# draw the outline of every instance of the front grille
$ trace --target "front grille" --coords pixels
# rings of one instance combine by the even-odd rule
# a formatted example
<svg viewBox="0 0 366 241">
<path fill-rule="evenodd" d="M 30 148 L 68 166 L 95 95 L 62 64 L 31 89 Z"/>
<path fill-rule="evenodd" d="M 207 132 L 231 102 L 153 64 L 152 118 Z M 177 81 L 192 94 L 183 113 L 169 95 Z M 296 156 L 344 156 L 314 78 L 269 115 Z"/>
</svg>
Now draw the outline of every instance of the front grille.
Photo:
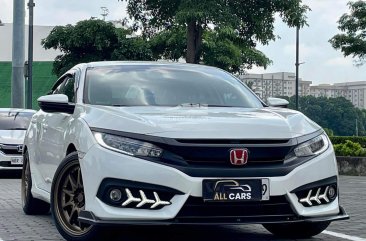
<svg viewBox="0 0 366 241">
<path fill-rule="evenodd" d="M 195 219 L 205 219 L 209 221 L 217 222 L 234 220 L 256 218 L 261 217 L 289 219 L 294 219 L 296 216 L 285 196 L 275 196 L 266 201 L 244 202 L 233 202 L 229 203 L 221 202 L 204 202 L 201 197 L 189 197 L 187 201 L 176 217 L 177 219 L 182 221 L 189 220 L 194 222 Z"/>
<path fill-rule="evenodd" d="M 1 152 L 7 155 L 22 155 L 22 152 L 20 152 L 16 150 L 8 150 L 0 149 L 0 153 Z"/>
<path fill-rule="evenodd" d="M 230 151 L 234 148 L 246 148 L 249 152 L 247 166 L 279 165 L 283 164 L 283 162 L 292 150 L 293 146 L 283 145 L 276 146 L 276 145 L 251 146 L 241 145 L 210 145 L 188 144 L 177 146 L 167 145 L 162 148 L 175 155 L 163 155 L 163 159 L 170 160 L 173 158 L 178 157 L 177 161 L 185 161 L 189 166 L 212 167 L 231 167 L 233 166 L 230 161 Z"/>
<path fill-rule="evenodd" d="M 0 161 L 0 166 L 3 167 L 22 167 L 23 165 L 22 164 L 18 165 L 12 165 L 10 161 Z"/>
<path fill-rule="evenodd" d="M 233 167 L 230 161 L 230 150 L 237 148 L 243 148 L 247 149 L 249 154 L 246 166 L 260 167 L 264 166 L 273 165 L 273 168 L 282 165 L 284 161 L 293 150 L 293 148 L 298 144 L 292 139 L 166 139 L 164 143 L 153 143 L 165 150 L 165 152 L 162 157 L 163 161 L 172 163 L 173 162 L 179 164 L 180 163 L 186 166 L 210 168 L 221 167 Z"/>
<path fill-rule="evenodd" d="M 225 139 L 176 139 L 177 142 L 182 143 L 201 144 L 250 144 L 254 144 L 258 145 L 267 144 L 284 144 L 289 142 L 289 139 L 263 139 L 241 139 L 237 140 Z"/>
<path fill-rule="evenodd" d="M 18 146 L 20 145 L 6 145 L 2 144 L 1 146 L 0 144 L 0 152 L 1 152 L 7 155 L 22 155 L 22 150 L 19 151 Z"/>
</svg>

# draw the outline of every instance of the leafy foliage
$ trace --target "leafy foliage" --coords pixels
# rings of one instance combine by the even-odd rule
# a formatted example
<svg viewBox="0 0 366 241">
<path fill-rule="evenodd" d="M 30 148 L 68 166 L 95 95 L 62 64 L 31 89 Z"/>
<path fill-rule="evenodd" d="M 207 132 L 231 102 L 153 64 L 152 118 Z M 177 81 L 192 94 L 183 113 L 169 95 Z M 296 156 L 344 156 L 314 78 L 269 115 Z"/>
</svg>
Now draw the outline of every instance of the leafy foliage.
<svg viewBox="0 0 366 241">
<path fill-rule="evenodd" d="M 202 45 L 202 62 L 208 65 L 214 66 L 234 73 L 238 73 L 245 69 L 250 69 L 253 65 L 267 67 L 271 62 L 271 60 L 265 56 L 262 52 L 250 46 L 244 42 L 242 40 L 235 32 L 226 32 L 221 29 L 217 29 L 213 30 L 206 30 L 204 34 L 204 41 Z"/>
<path fill-rule="evenodd" d="M 254 91 L 253 88 L 253 86 L 254 82 L 252 81 L 245 81 L 245 85 L 250 89 L 253 91 Z"/>
<path fill-rule="evenodd" d="M 150 47 L 150 43 L 141 37 L 136 36 L 132 38 L 126 36 L 131 36 L 133 30 L 127 29 L 116 29 L 118 40 L 118 46 L 114 50 L 111 57 L 111 60 L 144 60 L 148 61 L 153 60 L 153 53 Z"/>
<path fill-rule="evenodd" d="M 323 128 L 326 133 L 328 136 L 329 137 L 333 137 L 334 135 L 334 134 L 333 130 L 327 128 Z"/>
<path fill-rule="evenodd" d="M 101 20 L 86 20 L 78 22 L 76 25 L 57 26 L 52 30 L 48 37 L 42 40 L 42 44 L 45 49 L 58 49 L 63 53 L 56 57 L 53 66 L 53 71 L 58 77 L 75 65 L 82 62 L 86 62 L 112 60 L 152 60 L 153 56 L 148 43 L 140 37 L 132 38 L 127 38 L 126 36 L 131 34 L 133 30 L 116 28 L 111 24 Z"/>
<path fill-rule="evenodd" d="M 306 96 L 302 97 L 299 97 L 299 110 L 312 120 L 324 128 L 329 129 L 333 131 L 334 135 L 339 136 L 349 136 L 356 135 L 356 120 L 358 127 L 358 134 L 361 136 L 366 135 L 365 126 L 366 128 L 366 110 L 362 110 L 355 107 L 353 105 L 350 101 L 342 97 L 334 98 L 319 97 L 317 98 L 313 96 Z M 290 103 L 289 108 L 295 109 L 295 96 L 289 98 L 281 97 L 282 98 L 286 98 Z"/>
<path fill-rule="evenodd" d="M 338 156 L 366 156 L 366 150 L 358 143 L 353 142 L 349 140 L 346 140 L 346 142 L 341 144 L 336 144 L 333 146 L 335 151 L 335 154 Z"/>
<path fill-rule="evenodd" d="M 347 140 L 349 140 L 353 142 L 358 143 L 364 148 L 366 148 L 366 137 L 364 136 L 331 136 L 329 137 L 333 145 L 338 144 L 342 144 L 346 143 Z"/>
<path fill-rule="evenodd" d="M 356 59 L 357 64 L 363 64 L 365 60 L 366 56 L 366 1 L 361 0 L 354 2 L 349 2 L 350 13 L 343 14 L 337 23 L 339 24 L 338 28 L 342 33 L 336 35 L 331 39 L 329 41 L 335 49 L 343 51 L 344 56 L 351 56 Z"/>
<path fill-rule="evenodd" d="M 232 72 L 236 72 L 244 68 L 250 68 L 253 64 L 266 67 L 270 62 L 266 56 L 255 48 L 257 43 L 268 44 L 270 40 L 275 40 L 274 29 L 275 14 L 279 15 L 290 27 L 303 26 L 306 22 L 305 13 L 310 9 L 299 0 L 262 0 L 258 1 L 236 0 L 174 0 L 126 0 L 128 4 L 128 13 L 134 21 L 134 30 L 141 29 L 144 35 L 153 40 L 157 56 L 175 60 L 184 57 L 188 63 L 203 63 L 219 67 Z"/>
<path fill-rule="evenodd" d="M 177 61 L 181 58 L 186 56 L 186 41 L 184 37 L 185 33 L 185 29 L 180 27 L 175 27 L 168 30 L 160 32 L 151 37 L 150 40 L 151 49 L 155 59 L 167 59 Z"/>
</svg>

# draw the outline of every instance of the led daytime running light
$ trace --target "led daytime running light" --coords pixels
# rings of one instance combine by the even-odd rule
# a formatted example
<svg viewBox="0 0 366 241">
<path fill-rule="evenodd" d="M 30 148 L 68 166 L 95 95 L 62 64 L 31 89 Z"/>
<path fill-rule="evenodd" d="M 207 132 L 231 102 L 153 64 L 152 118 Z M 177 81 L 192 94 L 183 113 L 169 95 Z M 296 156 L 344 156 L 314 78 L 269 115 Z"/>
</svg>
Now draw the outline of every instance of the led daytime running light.
<svg viewBox="0 0 366 241">
<path fill-rule="evenodd" d="M 161 157 L 163 152 L 162 149 L 150 143 L 145 142 L 124 137 L 105 133 L 94 132 L 94 136 L 97 142 L 102 146 L 108 149 L 128 155 L 133 156 L 156 157 Z"/>
</svg>

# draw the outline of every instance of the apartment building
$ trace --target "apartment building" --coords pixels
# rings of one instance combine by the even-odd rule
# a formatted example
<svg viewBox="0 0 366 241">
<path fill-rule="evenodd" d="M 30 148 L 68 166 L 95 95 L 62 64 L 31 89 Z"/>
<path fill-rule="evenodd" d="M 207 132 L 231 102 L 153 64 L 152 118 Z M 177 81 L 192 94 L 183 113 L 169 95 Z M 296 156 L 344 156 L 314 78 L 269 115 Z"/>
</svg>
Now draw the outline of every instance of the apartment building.
<svg viewBox="0 0 366 241">
<path fill-rule="evenodd" d="M 351 101 L 355 107 L 366 109 L 366 81 L 349 82 L 343 83 L 312 85 L 312 81 L 305 81 L 300 78 L 299 81 L 299 95 L 302 96 L 311 95 L 317 97 L 326 97 L 330 98 L 343 97 Z M 264 100 L 269 97 L 284 96 L 290 97 L 295 95 L 296 78 L 294 73 L 286 72 L 277 72 L 279 73 L 256 74 L 247 74 L 239 76 L 239 77 L 244 83 L 251 84 L 254 92 Z"/>
<path fill-rule="evenodd" d="M 277 72 L 279 73 L 256 74 L 247 74 L 239 76 L 239 77 L 244 83 L 248 83 L 252 84 L 252 88 L 257 95 L 263 99 L 270 97 L 281 96 L 286 96 L 290 97 L 295 95 L 296 85 L 296 78 L 294 73 L 284 72 Z M 313 83 L 310 81 L 303 81 L 300 77 L 299 82 L 299 92 L 300 96 L 310 95 L 310 85 Z"/>
<path fill-rule="evenodd" d="M 358 81 L 356 82 L 338 83 L 330 85 L 331 84 L 325 84 L 315 85 L 310 87 L 310 94 L 316 97 L 326 97 L 330 98 L 343 97 L 351 101 L 355 107 L 366 109 L 366 81 Z"/>
</svg>

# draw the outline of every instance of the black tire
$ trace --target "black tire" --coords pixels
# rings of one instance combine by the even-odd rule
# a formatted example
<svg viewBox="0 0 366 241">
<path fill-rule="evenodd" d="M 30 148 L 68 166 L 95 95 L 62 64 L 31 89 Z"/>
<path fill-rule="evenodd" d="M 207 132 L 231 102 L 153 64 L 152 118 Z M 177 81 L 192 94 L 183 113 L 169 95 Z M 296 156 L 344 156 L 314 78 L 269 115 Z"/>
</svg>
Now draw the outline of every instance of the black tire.
<svg viewBox="0 0 366 241">
<path fill-rule="evenodd" d="M 50 209 L 50 204 L 42 200 L 33 197 L 32 192 L 31 194 L 32 180 L 30 168 L 29 157 L 28 151 L 25 151 L 23 157 L 22 179 L 21 180 L 21 193 L 22 207 L 25 214 L 30 215 L 41 215 L 48 214 Z"/>
<path fill-rule="evenodd" d="M 85 198 L 80 167 L 77 152 L 74 152 L 66 156 L 56 171 L 53 181 L 51 191 L 51 212 L 55 225 L 59 232 L 66 240 L 71 241 L 102 240 L 102 230 L 96 226 L 83 224 L 78 221 L 78 215 L 80 210 L 84 209 L 85 205 Z"/>
<path fill-rule="evenodd" d="M 265 228 L 274 235 L 279 237 L 288 238 L 302 239 L 309 238 L 315 236 L 319 234 L 323 231 L 329 226 L 330 222 L 325 222 L 309 223 L 305 222 L 304 223 L 300 223 L 278 224 L 263 224 L 264 228 Z"/>
</svg>

